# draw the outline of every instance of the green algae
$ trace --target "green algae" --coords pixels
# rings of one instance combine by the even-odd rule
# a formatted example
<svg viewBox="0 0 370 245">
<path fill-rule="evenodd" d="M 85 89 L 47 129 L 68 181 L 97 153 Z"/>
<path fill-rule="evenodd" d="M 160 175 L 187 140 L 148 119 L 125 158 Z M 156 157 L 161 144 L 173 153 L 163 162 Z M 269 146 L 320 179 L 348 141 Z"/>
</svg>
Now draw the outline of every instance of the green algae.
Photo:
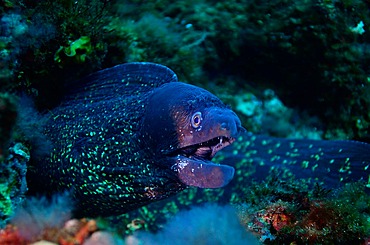
<svg viewBox="0 0 370 245">
<path fill-rule="evenodd" d="M 68 57 L 72 57 L 77 60 L 76 61 L 76 62 L 81 63 L 85 62 L 87 56 L 91 54 L 92 53 L 91 38 L 87 36 L 83 36 L 78 39 L 70 43 L 70 45 L 66 47 L 61 46 L 57 51 L 55 54 L 54 60 L 58 63 L 62 62 L 61 53 L 62 52 Z"/>
</svg>

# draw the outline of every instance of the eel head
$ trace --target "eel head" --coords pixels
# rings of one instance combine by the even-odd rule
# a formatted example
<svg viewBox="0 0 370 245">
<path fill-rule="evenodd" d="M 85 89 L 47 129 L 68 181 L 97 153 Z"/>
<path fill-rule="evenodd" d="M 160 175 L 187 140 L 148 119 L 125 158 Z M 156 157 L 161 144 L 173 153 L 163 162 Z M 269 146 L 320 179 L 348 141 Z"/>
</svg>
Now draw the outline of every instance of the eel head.
<svg viewBox="0 0 370 245">
<path fill-rule="evenodd" d="M 229 108 L 222 103 L 216 96 L 201 88 L 188 84 L 177 82 L 171 82 L 163 85 L 154 91 L 150 97 L 144 121 L 145 134 L 144 137 L 149 143 L 149 148 L 155 146 L 155 155 L 165 159 L 159 163 L 170 169 L 177 175 L 176 177 L 182 184 L 204 188 L 217 188 L 225 186 L 230 182 L 234 175 L 234 168 L 230 166 L 222 164 L 216 164 L 211 161 L 217 152 L 234 142 L 239 133 L 245 130 L 236 114 Z"/>
</svg>

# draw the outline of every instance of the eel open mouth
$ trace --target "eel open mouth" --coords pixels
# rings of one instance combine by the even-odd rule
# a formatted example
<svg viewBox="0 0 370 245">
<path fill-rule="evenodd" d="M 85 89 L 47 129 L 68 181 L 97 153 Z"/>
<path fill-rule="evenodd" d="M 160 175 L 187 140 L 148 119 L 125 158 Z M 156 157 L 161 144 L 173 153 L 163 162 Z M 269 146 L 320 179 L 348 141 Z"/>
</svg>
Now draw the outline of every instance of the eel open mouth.
<svg viewBox="0 0 370 245">
<path fill-rule="evenodd" d="M 217 152 L 234 142 L 236 138 L 224 136 L 219 136 L 197 144 L 184 147 L 179 149 L 173 153 L 176 158 L 175 170 L 178 174 L 179 180 L 184 184 L 201 188 L 217 188 L 225 186 L 230 182 L 234 175 L 234 168 L 230 166 L 221 164 L 216 164 L 211 161 Z"/>
<path fill-rule="evenodd" d="M 188 146 L 178 149 L 177 153 L 181 155 L 185 156 L 189 158 L 195 157 L 200 158 L 206 160 L 210 160 L 214 157 L 216 153 L 227 146 L 231 144 L 235 141 L 235 138 L 223 136 L 219 136 L 204 142 L 197 144 Z"/>
</svg>

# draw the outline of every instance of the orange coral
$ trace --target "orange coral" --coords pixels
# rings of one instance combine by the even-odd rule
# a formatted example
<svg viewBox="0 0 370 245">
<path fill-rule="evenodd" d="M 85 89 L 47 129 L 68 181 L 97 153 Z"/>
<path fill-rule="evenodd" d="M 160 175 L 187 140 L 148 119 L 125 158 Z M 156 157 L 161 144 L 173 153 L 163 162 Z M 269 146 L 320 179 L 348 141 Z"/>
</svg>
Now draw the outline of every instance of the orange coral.
<svg viewBox="0 0 370 245">
<path fill-rule="evenodd" d="M 80 245 L 94 232 L 98 230 L 97 225 L 95 220 L 91 220 L 83 219 L 79 220 L 73 219 L 66 222 L 63 228 L 59 229 L 54 227 L 45 228 L 40 235 L 29 240 L 24 239 L 19 233 L 16 227 L 12 225 L 8 225 L 5 229 L 0 229 L 0 245 L 24 245 L 41 240 L 48 241 L 62 245 Z"/>
<path fill-rule="evenodd" d="M 272 210 L 263 217 L 265 220 L 266 221 L 272 225 L 276 231 L 280 231 L 283 228 L 291 223 L 291 215 L 288 214 L 283 207 L 278 207 L 274 210 Z"/>
<path fill-rule="evenodd" d="M 76 222 L 77 223 L 72 223 L 66 222 L 66 224 L 62 233 L 58 240 L 59 244 L 64 245 L 78 245 L 83 243 L 87 237 L 97 230 L 97 225 L 95 220 L 90 220 L 83 219 L 79 220 L 71 220 Z"/>
<path fill-rule="evenodd" d="M 293 223 L 292 214 L 288 212 L 287 212 L 286 208 L 283 203 L 277 203 L 272 205 L 265 210 L 264 209 L 264 213 L 260 213 L 261 217 L 266 223 L 271 224 L 275 231 L 279 231 L 283 228 Z"/>
</svg>

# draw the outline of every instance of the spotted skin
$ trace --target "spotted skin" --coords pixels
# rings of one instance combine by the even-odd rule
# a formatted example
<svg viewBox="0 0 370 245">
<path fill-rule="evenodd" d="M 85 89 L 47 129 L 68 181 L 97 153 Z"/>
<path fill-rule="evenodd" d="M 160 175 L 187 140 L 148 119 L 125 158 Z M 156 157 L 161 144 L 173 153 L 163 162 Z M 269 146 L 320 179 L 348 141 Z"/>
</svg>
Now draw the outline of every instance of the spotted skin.
<svg viewBox="0 0 370 245">
<path fill-rule="evenodd" d="M 53 150 L 49 156 L 37 158 L 35 166 L 29 168 L 36 187 L 46 191 L 71 190 L 76 204 L 78 215 L 103 216 L 121 214 L 152 202 L 172 196 L 190 186 L 205 188 L 226 187 L 206 192 L 192 189 L 187 191 L 199 193 L 182 199 L 182 203 L 189 204 L 196 202 L 195 197 L 205 200 L 220 200 L 237 201 L 243 200 L 248 193 L 247 189 L 252 180 L 262 180 L 273 170 L 278 169 L 285 177 L 293 176 L 303 179 L 309 183 L 322 182 L 330 187 L 336 187 L 343 182 L 362 180 L 369 184 L 369 159 L 370 145 L 352 141 L 320 141 L 283 139 L 252 135 L 248 133 L 238 136 L 243 129 L 237 116 L 216 97 L 204 89 L 178 82 L 175 74 L 164 66 L 148 63 L 132 63 L 118 66 L 96 73 L 77 83 L 59 106 L 50 112 L 48 121 L 44 128 L 45 134 L 52 143 Z M 232 143 L 234 144 L 215 156 L 216 152 Z M 210 163 L 213 156 L 220 165 Z M 233 164 L 236 170 L 232 167 L 224 164 Z"/>
<path fill-rule="evenodd" d="M 292 196 L 297 195 L 297 188 L 303 192 L 312 192 L 317 184 L 328 190 L 334 190 L 344 187 L 346 183 L 360 182 L 360 186 L 364 186 L 365 192 L 370 194 L 370 161 L 368 156 L 370 152 L 370 145 L 362 142 L 341 140 L 335 141 L 299 139 L 290 139 L 276 138 L 248 133 L 244 133 L 238 137 L 233 144 L 217 154 L 213 161 L 220 163 L 225 162 L 232 162 L 235 169 L 235 174 L 233 179 L 225 188 L 211 189 L 189 188 L 175 196 L 146 206 L 121 216 L 115 222 L 122 222 L 124 227 L 134 219 L 140 219 L 145 220 L 145 228 L 155 231 L 160 228 L 166 221 L 167 217 L 187 208 L 191 205 L 198 205 L 202 203 L 216 202 L 223 203 L 245 204 L 246 200 L 253 198 L 254 187 L 259 186 L 262 190 L 266 184 L 266 180 L 277 179 L 283 183 L 291 186 Z M 283 186 L 282 191 L 288 191 Z M 129 234 L 131 230 L 125 230 Z M 268 197 L 273 198 L 270 193 Z M 250 207 L 248 203 L 246 207 Z"/>
<path fill-rule="evenodd" d="M 277 138 L 259 135 L 254 135 L 250 133 L 245 133 L 238 138 L 232 147 L 224 150 L 215 160 L 219 162 L 234 162 L 236 170 L 235 176 L 229 187 L 231 192 L 237 193 L 238 196 L 242 197 L 246 186 L 253 180 L 262 181 L 273 171 L 279 171 L 281 178 L 293 178 L 303 180 L 308 184 L 322 183 L 326 188 L 337 188 L 343 186 L 343 183 L 363 181 L 370 191 L 370 145 L 362 142 L 345 140 L 325 140 L 291 139 Z"/>
<path fill-rule="evenodd" d="M 313 188 L 316 184 L 320 184 L 323 188 L 332 189 L 342 188 L 345 184 L 359 181 L 365 185 L 366 192 L 370 194 L 370 144 L 356 141 L 344 140 L 326 140 L 292 139 L 278 138 L 254 134 L 247 132 L 241 134 L 231 146 L 218 153 L 213 160 L 215 163 L 227 163 L 232 162 L 235 169 L 234 177 L 228 185 L 220 189 L 188 189 L 182 194 L 172 198 L 172 202 L 165 205 L 174 205 L 178 208 L 171 207 L 171 209 L 180 209 L 191 204 L 206 202 L 237 203 L 244 203 L 246 198 L 251 194 L 251 183 L 262 183 L 269 177 L 277 175 L 280 180 L 292 183 L 301 184 L 308 189 Z M 165 214 L 169 210 L 163 210 Z"/>
<path fill-rule="evenodd" d="M 129 63 L 100 71 L 76 83 L 61 104 L 50 112 L 49 119 L 44 128 L 44 133 L 52 143 L 53 149 L 49 156 L 37 159 L 37 164 L 33 169 L 33 178 L 50 192 L 67 190 L 71 192 L 75 201 L 77 215 L 104 216 L 120 214 L 158 200 L 174 195 L 189 186 L 205 188 L 221 188 L 231 181 L 234 174 L 234 168 L 226 165 L 217 165 L 210 162 L 211 143 L 206 143 L 207 147 L 196 145 L 213 139 L 216 151 L 231 143 L 242 129 L 238 117 L 216 97 L 207 91 L 197 87 L 178 82 L 175 74 L 167 67 L 150 63 Z M 191 122 L 194 112 L 201 112 L 204 116 L 200 130 Z M 219 144 L 218 136 L 225 140 L 224 144 Z M 187 152 L 182 152 L 183 147 L 188 147 Z M 186 141 L 181 135 L 187 135 Z M 179 134 L 179 127 L 183 128 Z"/>
</svg>

